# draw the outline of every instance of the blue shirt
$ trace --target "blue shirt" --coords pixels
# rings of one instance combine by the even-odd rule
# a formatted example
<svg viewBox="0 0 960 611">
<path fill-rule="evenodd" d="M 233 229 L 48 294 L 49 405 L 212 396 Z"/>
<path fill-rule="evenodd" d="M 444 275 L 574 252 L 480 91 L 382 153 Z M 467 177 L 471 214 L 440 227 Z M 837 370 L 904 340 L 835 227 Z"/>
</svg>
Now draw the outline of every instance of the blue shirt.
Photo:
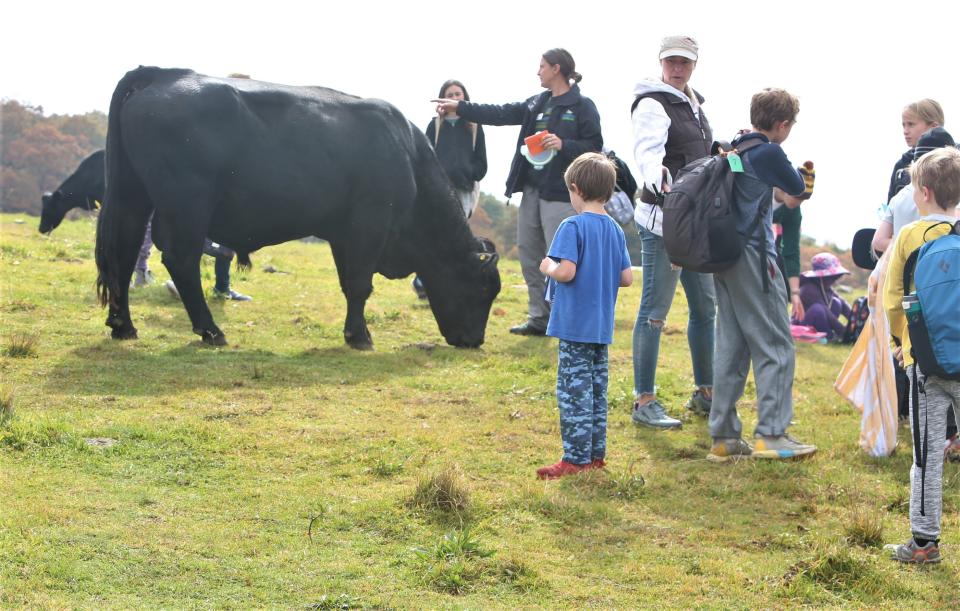
<svg viewBox="0 0 960 611">
<path fill-rule="evenodd" d="M 757 132 L 752 132 L 734 141 L 734 146 L 748 139 L 760 139 L 764 143 L 746 151 L 741 155 L 745 172 L 736 174 L 733 193 L 738 232 L 747 239 L 747 243 L 753 245 L 761 252 L 765 250 L 772 258 L 777 258 L 772 226 L 772 195 L 773 187 L 778 187 L 790 195 L 798 196 L 803 193 L 805 187 L 802 176 L 792 165 L 781 147 L 777 144 L 769 142 L 766 136 Z M 766 213 L 760 222 L 764 237 L 760 238 L 761 230 L 755 227 L 751 228 L 762 203 L 767 205 Z"/>
<path fill-rule="evenodd" d="M 575 277 L 569 282 L 551 282 L 554 298 L 547 329 L 547 335 L 574 342 L 602 344 L 611 344 L 613 339 L 614 311 L 622 271 L 630 267 L 631 263 L 622 229 L 612 218 L 604 214 L 585 212 L 566 219 L 560 224 L 547 255 L 555 260 L 566 259 L 577 265 Z"/>
</svg>

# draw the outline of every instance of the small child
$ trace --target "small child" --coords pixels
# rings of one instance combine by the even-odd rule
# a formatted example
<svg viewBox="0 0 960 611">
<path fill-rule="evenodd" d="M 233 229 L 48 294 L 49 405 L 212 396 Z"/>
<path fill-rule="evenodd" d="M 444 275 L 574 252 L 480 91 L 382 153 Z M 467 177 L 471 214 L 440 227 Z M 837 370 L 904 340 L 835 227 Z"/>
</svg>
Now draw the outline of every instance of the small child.
<svg viewBox="0 0 960 611">
<path fill-rule="evenodd" d="M 564 453 L 561 462 L 536 470 L 539 479 L 552 479 L 605 466 L 608 364 L 607 347 L 613 340 L 614 310 L 619 288 L 632 285 L 632 269 L 624 235 L 619 225 L 606 213 L 604 205 L 612 196 L 616 179 L 616 168 L 610 160 L 598 153 L 585 153 L 574 160 L 566 170 L 564 177 L 576 215 L 563 220 L 559 226 L 547 254 L 540 264 L 540 270 L 549 277 L 548 289 L 553 289 L 553 302 L 546 334 L 560 339 L 557 378 L 557 396 Z"/>
<path fill-rule="evenodd" d="M 825 333 L 828 341 L 840 342 L 845 340 L 845 333 L 852 316 L 852 308 L 834 289 L 835 282 L 841 277 L 850 273 L 842 265 L 836 256 L 828 252 L 815 254 L 811 259 L 811 270 L 800 273 L 800 297 L 804 316 L 796 319 L 797 324 L 813 327 L 819 332 Z M 841 315 L 848 322 L 841 322 Z"/>
<path fill-rule="evenodd" d="M 733 267 L 714 274 L 718 304 L 714 367 L 714 393 L 709 425 L 713 443 L 707 459 L 714 462 L 725 462 L 749 457 L 777 459 L 795 458 L 814 454 L 816 446 L 801 443 L 786 434 L 793 412 L 792 391 L 795 363 L 794 345 L 786 309 L 786 287 L 778 267 L 769 205 L 775 186 L 789 195 L 800 196 L 806 188 L 802 176 L 790 163 L 780 145 L 789 136 L 799 111 L 799 103 L 796 97 L 781 89 L 765 89 L 752 97 L 750 111 L 753 130 L 733 141 L 734 147 L 753 138 L 763 142 L 741 154 L 743 171 L 735 174 L 733 201 L 738 230 L 744 239 L 743 254 Z M 742 424 L 736 412 L 736 404 L 742 395 L 751 362 L 756 383 L 758 421 L 755 431 L 755 448 L 742 439 Z M 761 206 L 767 206 L 765 215 L 756 223 Z"/>
<path fill-rule="evenodd" d="M 956 222 L 955 208 L 960 201 L 960 151 L 954 148 L 942 148 L 921 157 L 911 169 L 911 180 L 914 187 L 914 200 L 921 215 L 921 219 L 903 227 L 896 238 L 890 255 L 883 300 L 894 342 L 901 346 L 893 351 L 903 363 L 912 382 L 916 379 L 921 389 L 917 404 L 911 399 L 911 416 L 925 425 L 920 439 L 913 437 L 914 448 L 927 444 L 925 468 L 918 467 L 915 461 L 911 469 L 910 519 L 912 538 L 904 544 L 887 546 L 896 561 L 910 563 L 940 562 L 941 557 L 938 545 L 942 507 L 942 477 L 946 427 L 949 410 L 953 409 L 955 416 L 960 403 L 960 382 L 944 379 L 919 371 L 914 363 L 906 316 L 902 308 L 904 265 L 911 253 L 925 243 L 948 233 L 952 224 Z"/>
</svg>

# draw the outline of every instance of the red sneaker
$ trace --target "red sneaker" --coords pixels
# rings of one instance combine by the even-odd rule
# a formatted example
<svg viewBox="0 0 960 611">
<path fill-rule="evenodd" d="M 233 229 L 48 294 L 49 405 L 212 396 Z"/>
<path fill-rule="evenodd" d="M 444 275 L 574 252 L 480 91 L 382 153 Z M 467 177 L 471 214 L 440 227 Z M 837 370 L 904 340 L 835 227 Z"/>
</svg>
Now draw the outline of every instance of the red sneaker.
<svg viewBox="0 0 960 611">
<path fill-rule="evenodd" d="M 541 468 L 537 470 L 537 475 L 538 479 L 557 479 L 564 476 L 578 473 L 590 469 L 593 463 L 589 463 L 580 465 L 562 460 L 556 464 Z"/>
<path fill-rule="evenodd" d="M 594 458 L 591 463 L 587 464 L 587 468 L 592 469 L 604 469 L 606 465 L 605 460 L 601 458 Z"/>
</svg>

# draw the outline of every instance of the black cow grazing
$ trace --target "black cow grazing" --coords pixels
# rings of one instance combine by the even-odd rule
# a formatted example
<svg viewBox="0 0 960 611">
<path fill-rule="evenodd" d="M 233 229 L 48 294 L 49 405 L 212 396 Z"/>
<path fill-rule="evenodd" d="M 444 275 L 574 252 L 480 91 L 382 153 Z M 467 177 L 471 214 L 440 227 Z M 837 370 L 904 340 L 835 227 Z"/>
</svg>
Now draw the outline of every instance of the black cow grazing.
<svg viewBox="0 0 960 611">
<path fill-rule="evenodd" d="M 104 150 L 100 149 L 83 160 L 75 171 L 52 193 L 45 193 L 42 197 L 42 209 L 39 229 L 40 233 L 48 233 L 59 226 L 68 211 L 74 208 L 95 209 L 98 202 L 102 203 L 104 199 L 105 183 Z"/>
<path fill-rule="evenodd" d="M 483 342 L 489 311 L 501 285 L 494 248 L 473 236 L 451 187 L 425 136 L 392 105 L 377 99 L 363 99 L 326 88 L 285 86 L 252 80 L 208 77 L 188 70 L 141 67 L 128 73 L 118 84 L 111 101 L 107 141 L 107 189 L 97 228 L 96 254 L 99 300 L 110 308 L 107 323 L 117 340 L 137 337 L 129 314 L 128 289 L 138 250 L 148 216 L 153 212 L 153 240 L 162 252 L 162 260 L 178 288 L 194 330 L 207 344 L 222 345 L 227 341 L 213 320 L 201 291 L 199 263 L 205 235 L 245 257 L 258 248 L 312 235 L 329 241 L 348 309 L 343 334 L 348 345 L 362 350 L 373 347 L 363 314 L 375 271 L 391 279 L 419 273 L 442 335 L 453 346 L 476 347 Z"/>
</svg>

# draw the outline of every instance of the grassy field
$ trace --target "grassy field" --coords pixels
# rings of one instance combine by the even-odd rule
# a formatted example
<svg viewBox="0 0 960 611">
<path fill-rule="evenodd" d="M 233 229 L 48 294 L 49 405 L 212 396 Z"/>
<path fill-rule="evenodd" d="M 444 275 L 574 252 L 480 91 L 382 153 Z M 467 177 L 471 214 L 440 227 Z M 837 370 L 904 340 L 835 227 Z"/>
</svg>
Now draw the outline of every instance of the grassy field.
<svg viewBox="0 0 960 611">
<path fill-rule="evenodd" d="M 342 341 L 343 302 L 329 250 L 324 244 L 290 243 L 253 254 L 254 270 L 234 274 L 234 288 L 254 296 L 253 303 L 210 302 L 230 344 L 222 349 L 205 348 L 191 332 L 185 311 L 160 284 L 168 277 L 156 254 L 150 263 L 160 282 L 134 292 L 131 301 L 139 341 L 113 342 L 94 294 L 93 221 L 65 222 L 50 238 L 37 234 L 35 218 L 0 214 L 0 608 L 606 608 L 959 607 L 960 569 L 957 464 L 945 467 L 944 564 L 930 568 L 896 567 L 879 546 L 908 538 L 909 433 L 901 428 L 902 448 L 892 459 L 872 460 L 857 448 L 859 416 L 831 390 L 846 349 L 819 345 L 798 347 L 795 434 L 821 450 L 805 463 L 749 462 L 722 467 L 705 461 L 709 438 L 704 420 L 688 417 L 681 431 L 659 432 L 633 427 L 629 415 L 632 377 L 630 335 L 640 296 L 639 283 L 621 294 L 611 355 L 609 470 L 554 482 L 538 482 L 533 470 L 561 456 L 555 397 L 556 340 L 511 336 L 507 329 L 524 318 L 526 294 L 516 261 L 501 263 L 504 290 L 495 305 L 481 350 L 458 350 L 444 344 L 429 309 L 416 301 L 408 282 L 377 278 L 367 312 L 376 350 L 365 354 L 347 349 Z M 668 322 L 657 382 L 666 404 L 678 415 L 692 385 L 684 329 L 686 311 L 681 290 Z M 748 431 L 756 423 L 751 384 L 740 408 Z M 204 286 L 212 288 L 212 260 L 204 258 Z"/>
</svg>

